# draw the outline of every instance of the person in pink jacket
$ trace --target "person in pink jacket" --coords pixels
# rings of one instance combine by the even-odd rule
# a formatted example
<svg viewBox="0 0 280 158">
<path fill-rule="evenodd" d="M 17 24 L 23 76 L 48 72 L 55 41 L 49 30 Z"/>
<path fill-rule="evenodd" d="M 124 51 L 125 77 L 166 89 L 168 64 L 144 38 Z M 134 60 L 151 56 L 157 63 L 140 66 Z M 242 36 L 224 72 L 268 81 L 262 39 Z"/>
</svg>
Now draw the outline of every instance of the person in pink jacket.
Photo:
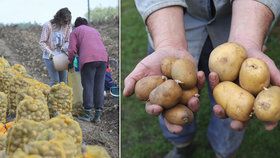
<svg viewBox="0 0 280 158">
<path fill-rule="evenodd" d="M 101 38 L 100 34 L 97 30 L 92 27 L 88 26 L 88 21 L 84 18 L 78 17 L 75 21 L 74 28 L 70 35 L 69 47 L 68 47 L 70 66 L 73 61 L 74 56 L 78 54 L 79 60 L 79 66 L 81 73 L 81 80 L 83 88 L 83 103 L 84 111 L 77 117 L 80 119 L 86 121 L 100 122 L 100 119 L 102 112 L 104 104 L 104 94 L 103 96 L 104 89 L 105 77 L 106 65 L 108 57 L 108 54 Z M 95 113 L 92 112 L 94 108 Z"/>
</svg>

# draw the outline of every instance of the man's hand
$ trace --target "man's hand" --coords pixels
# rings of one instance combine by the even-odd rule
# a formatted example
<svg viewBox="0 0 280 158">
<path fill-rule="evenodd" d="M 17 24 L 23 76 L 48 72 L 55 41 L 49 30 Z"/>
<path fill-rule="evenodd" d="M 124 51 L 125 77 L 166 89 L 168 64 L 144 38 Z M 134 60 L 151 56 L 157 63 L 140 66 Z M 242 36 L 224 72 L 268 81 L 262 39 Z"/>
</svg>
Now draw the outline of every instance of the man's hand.
<svg viewBox="0 0 280 158">
<path fill-rule="evenodd" d="M 124 96 L 129 96 L 133 94 L 136 82 L 144 77 L 154 75 L 163 75 L 160 68 L 161 62 L 165 57 L 171 56 L 177 58 L 182 58 L 186 57 L 188 58 L 195 63 L 195 62 L 192 56 L 186 51 L 181 49 L 177 49 L 169 47 L 165 47 L 167 48 L 160 49 L 148 56 L 138 63 L 135 68 L 125 79 L 124 83 L 125 85 L 123 93 Z M 157 116 L 158 115 L 163 111 L 163 109 L 160 105 L 150 104 L 148 101 L 145 108 L 147 113 L 153 115 Z M 197 97 L 192 97 L 189 101 L 187 106 L 194 112 L 197 112 L 199 108 L 199 98 Z M 183 127 L 178 125 L 171 124 L 167 121 L 165 120 L 166 125 L 170 132 L 175 133 L 179 133 L 182 131 Z M 202 88 L 205 81 L 205 76 L 203 72 L 200 70 L 197 74 L 198 82 L 197 86 L 200 90 Z"/>
</svg>

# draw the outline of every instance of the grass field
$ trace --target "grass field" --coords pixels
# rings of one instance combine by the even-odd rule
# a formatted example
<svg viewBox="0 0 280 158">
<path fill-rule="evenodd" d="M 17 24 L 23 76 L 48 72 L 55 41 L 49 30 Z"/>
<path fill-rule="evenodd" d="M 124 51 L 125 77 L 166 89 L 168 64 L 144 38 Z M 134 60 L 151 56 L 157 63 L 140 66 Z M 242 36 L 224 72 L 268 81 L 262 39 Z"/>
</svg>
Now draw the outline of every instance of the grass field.
<svg viewBox="0 0 280 158">
<path fill-rule="evenodd" d="M 121 142 L 122 158 L 156 158 L 163 157 L 173 146 L 167 141 L 163 137 L 160 130 L 157 117 L 150 116 L 144 112 L 144 103 L 136 100 L 135 96 L 127 98 L 122 97 L 122 124 L 121 129 L 122 140 Z M 122 22 L 121 33 L 122 40 L 121 47 L 121 58 L 122 62 L 121 77 L 122 81 L 131 72 L 135 66 L 146 54 L 147 37 L 145 32 L 145 28 L 142 20 L 135 8 L 133 0 L 122 1 L 121 24 Z M 278 127 L 271 132 L 265 131 L 262 123 L 254 118 L 249 122 L 243 142 L 237 153 L 237 158 L 275 158 L 280 157 L 280 129 Z M 201 107 L 197 115 L 198 130 L 194 142 L 197 147 L 192 157 L 195 158 L 211 158 L 215 156 L 207 140 L 206 133 L 211 111 L 210 112 L 208 96 L 205 87 L 201 94 Z M 267 45 L 269 49 L 268 54 L 276 63 L 280 67 L 280 55 L 279 34 L 278 30 L 274 30 L 272 35 L 269 39 Z"/>
</svg>

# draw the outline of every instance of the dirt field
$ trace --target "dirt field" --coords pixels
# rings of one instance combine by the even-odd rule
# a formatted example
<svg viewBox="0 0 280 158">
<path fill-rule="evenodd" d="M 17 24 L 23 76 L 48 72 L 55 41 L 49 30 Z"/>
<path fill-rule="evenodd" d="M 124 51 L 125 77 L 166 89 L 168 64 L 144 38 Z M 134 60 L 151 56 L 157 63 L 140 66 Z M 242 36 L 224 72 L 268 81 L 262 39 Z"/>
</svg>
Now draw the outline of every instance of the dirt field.
<svg viewBox="0 0 280 158">
<path fill-rule="evenodd" d="M 24 65 L 31 76 L 40 81 L 49 84 L 49 79 L 47 75 L 47 71 L 42 60 L 42 53 L 39 47 L 38 43 L 41 31 L 41 26 L 37 25 L 26 26 L 20 25 L 12 25 L 8 26 L 0 26 L 0 56 L 4 56 L 10 63 L 12 65 L 16 63 Z M 80 124 L 83 131 L 83 139 L 85 144 L 94 144 L 104 146 L 112 157 L 115 158 L 119 157 L 118 153 L 119 151 L 119 105 L 118 98 L 115 98 L 109 95 L 105 99 L 105 104 L 104 113 L 102 117 L 102 122 L 99 124 L 90 123 L 79 121 Z M 102 24 L 94 25 L 94 26 L 101 34 L 106 46 L 108 52 L 110 56 L 110 60 L 116 62 L 112 62 L 111 65 L 113 75 L 113 79 L 118 83 L 118 76 L 119 72 L 118 67 L 118 18 L 113 21 Z"/>
</svg>

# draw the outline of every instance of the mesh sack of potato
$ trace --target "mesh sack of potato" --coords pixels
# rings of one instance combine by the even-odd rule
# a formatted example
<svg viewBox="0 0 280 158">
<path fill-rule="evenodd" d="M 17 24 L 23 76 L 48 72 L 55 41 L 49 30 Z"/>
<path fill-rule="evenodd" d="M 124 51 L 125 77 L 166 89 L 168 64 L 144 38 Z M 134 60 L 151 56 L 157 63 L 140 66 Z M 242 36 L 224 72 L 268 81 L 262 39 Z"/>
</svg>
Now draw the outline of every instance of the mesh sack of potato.
<svg viewBox="0 0 280 158">
<path fill-rule="evenodd" d="M 44 158 L 41 156 L 32 154 L 32 155 L 25 153 L 23 150 L 19 149 L 17 151 L 10 156 L 8 157 L 13 158 Z"/>
<path fill-rule="evenodd" d="M 67 158 L 63 148 L 60 142 L 52 141 L 34 141 L 25 145 L 23 150 L 26 154 L 31 155 L 37 155 L 42 157 L 43 158 Z"/>
<path fill-rule="evenodd" d="M 23 75 L 27 75 L 27 72 L 24 66 L 20 64 L 13 64 L 15 65 L 11 66 L 12 69 L 18 72 Z"/>
<path fill-rule="evenodd" d="M 79 155 L 81 154 L 81 148 L 77 148 L 77 147 L 74 143 L 75 141 L 73 137 L 66 133 L 52 130 L 53 129 L 48 129 L 46 130 L 45 130 L 38 136 L 36 140 L 39 141 L 43 140 L 56 142 L 56 143 L 61 145 L 64 151 L 67 158 L 75 158 Z"/>
<path fill-rule="evenodd" d="M 73 95 L 72 89 L 63 82 L 62 82 L 51 87 L 50 93 L 48 99 L 48 103 L 50 110 L 51 115 L 54 116 L 59 115 L 57 114 L 62 114 L 66 115 L 71 116 L 72 109 L 72 105 Z"/>
<path fill-rule="evenodd" d="M 43 124 L 42 123 L 31 120 L 26 119 L 22 119 L 13 125 L 9 130 L 7 137 L 6 150 L 7 154 L 11 155 L 13 153 L 18 149 L 23 149 L 24 145 L 30 143 L 28 142 L 34 141 L 39 134 L 45 129 L 46 129 L 46 126 Z"/>
<path fill-rule="evenodd" d="M 13 69 L 5 68 L 7 69 L 0 68 L 0 87 L 1 91 L 8 95 L 9 95 L 10 91 L 10 88 L 12 84 L 13 80 L 13 78 L 17 75 L 11 70 Z"/>
<path fill-rule="evenodd" d="M 5 93 L 1 92 L 0 93 L 0 122 L 2 123 L 6 123 L 6 117 L 8 105 L 7 95 Z"/>
<path fill-rule="evenodd" d="M 51 119 L 46 122 L 46 126 L 50 129 L 54 130 L 55 131 L 63 132 L 69 135 L 74 138 L 74 144 L 75 144 L 77 148 L 81 149 L 82 141 L 82 131 L 79 125 L 79 123 L 72 119 L 68 116 L 64 115 L 59 115 Z"/>
<path fill-rule="evenodd" d="M 0 60 L 0 67 L 5 68 L 9 68 L 10 66 L 9 62 L 3 57 L 1 57 Z"/>
<path fill-rule="evenodd" d="M 106 149 L 100 146 L 94 145 L 87 145 L 83 150 L 83 158 L 110 158 L 110 156 L 106 150 Z"/>
<path fill-rule="evenodd" d="M 13 80 L 12 84 L 14 85 L 10 87 L 9 103 L 10 105 L 9 114 L 14 114 L 16 113 L 16 109 L 18 105 L 17 100 L 17 95 L 24 89 L 28 88 L 32 86 L 36 83 L 36 80 L 32 79 L 33 78 L 28 78 L 24 76 L 20 75 L 16 75 L 16 76 Z"/>
<path fill-rule="evenodd" d="M 46 99 L 47 99 L 50 92 L 51 87 L 48 85 L 43 83 L 36 80 L 35 79 L 34 84 L 35 88 L 41 91 L 44 95 Z"/>
<path fill-rule="evenodd" d="M 41 90 L 40 90 L 34 86 L 31 86 L 27 87 L 19 91 L 16 96 L 16 103 L 18 106 L 20 102 L 27 96 L 29 96 L 33 98 L 34 99 L 40 100 L 44 103 L 47 104 L 47 99 L 44 94 L 43 94 Z"/>
<path fill-rule="evenodd" d="M 21 119 L 27 119 L 36 121 L 40 122 L 41 121 L 45 121 L 50 119 L 48 107 L 46 103 L 41 100 L 37 99 L 33 99 L 33 98 L 29 96 L 25 96 L 24 98 L 19 104 L 17 108 L 16 115 L 16 121 L 18 121 Z"/>
</svg>

